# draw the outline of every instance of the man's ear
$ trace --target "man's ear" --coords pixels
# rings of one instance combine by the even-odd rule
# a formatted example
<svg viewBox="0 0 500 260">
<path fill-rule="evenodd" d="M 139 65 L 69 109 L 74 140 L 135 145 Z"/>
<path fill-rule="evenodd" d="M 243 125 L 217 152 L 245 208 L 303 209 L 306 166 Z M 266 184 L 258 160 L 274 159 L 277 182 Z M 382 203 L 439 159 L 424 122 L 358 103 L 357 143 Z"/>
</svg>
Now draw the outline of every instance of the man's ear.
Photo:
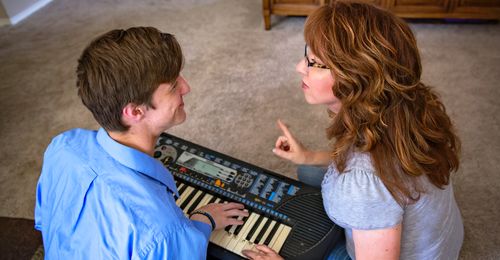
<svg viewBox="0 0 500 260">
<path fill-rule="evenodd" d="M 144 105 L 137 105 L 132 103 L 128 103 L 122 110 L 122 119 L 126 125 L 132 125 L 141 121 L 144 117 L 145 112 L 146 109 Z"/>
</svg>

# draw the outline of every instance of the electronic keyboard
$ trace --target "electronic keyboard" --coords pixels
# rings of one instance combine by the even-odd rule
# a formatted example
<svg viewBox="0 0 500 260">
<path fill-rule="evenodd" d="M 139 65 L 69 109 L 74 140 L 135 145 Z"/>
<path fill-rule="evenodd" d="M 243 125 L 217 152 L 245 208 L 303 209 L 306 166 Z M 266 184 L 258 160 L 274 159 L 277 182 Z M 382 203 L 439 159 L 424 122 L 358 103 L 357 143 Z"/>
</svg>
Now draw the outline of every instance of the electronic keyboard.
<svg viewBox="0 0 500 260">
<path fill-rule="evenodd" d="M 183 211 L 187 215 L 196 209 L 210 203 L 217 203 L 236 202 L 244 204 L 250 215 L 242 219 L 245 224 L 237 226 L 229 226 L 223 229 L 212 232 L 207 255 L 208 259 L 243 259 L 242 250 L 253 248 L 254 244 L 264 244 L 273 249 L 286 259 L 305 259 L 309 260 L 325 258 L 343 234 L 343 230 L 332 222 L 325 213 L 320 190 L 300 182 L 195 144 L 169 134 L 163 133 L 160 137 L 155 148 L 154 157 L 161 161 L 174 176 L 179 193 L 176 203 Z"/>
</svg>

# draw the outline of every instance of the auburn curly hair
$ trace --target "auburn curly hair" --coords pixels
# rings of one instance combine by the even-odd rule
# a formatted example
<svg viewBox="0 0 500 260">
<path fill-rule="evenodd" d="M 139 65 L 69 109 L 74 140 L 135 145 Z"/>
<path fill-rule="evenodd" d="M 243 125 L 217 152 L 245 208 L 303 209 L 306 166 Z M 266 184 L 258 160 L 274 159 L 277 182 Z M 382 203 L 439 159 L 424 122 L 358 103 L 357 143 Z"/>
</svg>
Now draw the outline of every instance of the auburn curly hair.
<svg viewBox="0 0 500 260">
<path fill-rule="evenodd" d="M 450 173 L 459 169 L 459 160 L 460 142 L 443 104 L 434 90 L 421 82 L 421 60 L 414 35 L 406 23 L 389 12 L 370 4 L 344 1 L 334 1 L 328 6 L 323 6 L 309 16 L 304 29 L 305 41 L 314 53 L 331 69 L 335 82 L 332 88 L 334 95 L 342 101 L 342 107 L 337 115 L 332 115 L 332 122 L 327 131 L 327 136 L 330 140 L 334 139 L 332 157 L 340 173 L 344 171 L 351 151 L 369 152 L 377 174 L 396 200 L 402 205 L 417 201 L 423 191 L 418 182 L 419 176 L 426 175 L 431 183 L 440 188 L 449 183 Z"/>
</svg>

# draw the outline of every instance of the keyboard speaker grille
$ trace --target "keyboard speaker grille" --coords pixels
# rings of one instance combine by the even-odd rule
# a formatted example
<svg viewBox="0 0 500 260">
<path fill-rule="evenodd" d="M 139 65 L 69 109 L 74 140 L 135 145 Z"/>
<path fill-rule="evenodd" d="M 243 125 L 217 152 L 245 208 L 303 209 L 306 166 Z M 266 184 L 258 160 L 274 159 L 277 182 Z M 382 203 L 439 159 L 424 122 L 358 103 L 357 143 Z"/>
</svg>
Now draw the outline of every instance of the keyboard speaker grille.
<svg viewBox="0 0 500 260">
<path fill-rule="evenodd" d="M 296 256 L 307 254 L 308 251 L 312 251 L 323 242 L 326 237 L 329 237 L 329 234 L 333 232 L 338 232 L 340 228 L 333 223 L 325 213 L 321 193 L 309 193 L 307 194 L 298 195 L 281 204 L 278 210 L 296 221 L 291 232 L 280 253 L 285 259 L 292 259 Z"/>
</svg>

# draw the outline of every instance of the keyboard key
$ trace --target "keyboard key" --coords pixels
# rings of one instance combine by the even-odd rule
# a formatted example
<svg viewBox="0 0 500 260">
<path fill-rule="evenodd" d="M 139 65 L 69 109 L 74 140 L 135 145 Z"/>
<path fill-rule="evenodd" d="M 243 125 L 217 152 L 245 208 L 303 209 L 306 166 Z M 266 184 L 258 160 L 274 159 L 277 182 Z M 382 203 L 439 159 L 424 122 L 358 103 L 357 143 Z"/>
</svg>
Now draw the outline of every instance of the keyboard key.
<svg viewBox="0 0 500 260">
<path fill-rule="evenodd" d="M 280 225 L 279 223 L 276 223 L 268 235 L 268 236 L 264 242 L 265 245 L 269 245 L 269 244 L 273 238 Z"/>
<path fill-rule="evenodd" d="M 280 251 L 283 245 L 291 231 L 291 227 L 284 225 L 283 224 L 283 228 L 276 240 L 270 247 L 275 251 L 278 252 Z"/>
<path fill-rule="evenodd" d="M 259 244 L 262 243 L 261 240 L 266 240 L 264 239 L 268 236 L 266 235 L 265 237 L 266 231 L 268 235 L 272 228 L 271 224 L 273 221 L 272 219 L 268 218 L 258 235 L 255 239 L 254 242 L 255 244 Z M 273 224 L 274 226 L 274 223 Z"/>
</svg>

